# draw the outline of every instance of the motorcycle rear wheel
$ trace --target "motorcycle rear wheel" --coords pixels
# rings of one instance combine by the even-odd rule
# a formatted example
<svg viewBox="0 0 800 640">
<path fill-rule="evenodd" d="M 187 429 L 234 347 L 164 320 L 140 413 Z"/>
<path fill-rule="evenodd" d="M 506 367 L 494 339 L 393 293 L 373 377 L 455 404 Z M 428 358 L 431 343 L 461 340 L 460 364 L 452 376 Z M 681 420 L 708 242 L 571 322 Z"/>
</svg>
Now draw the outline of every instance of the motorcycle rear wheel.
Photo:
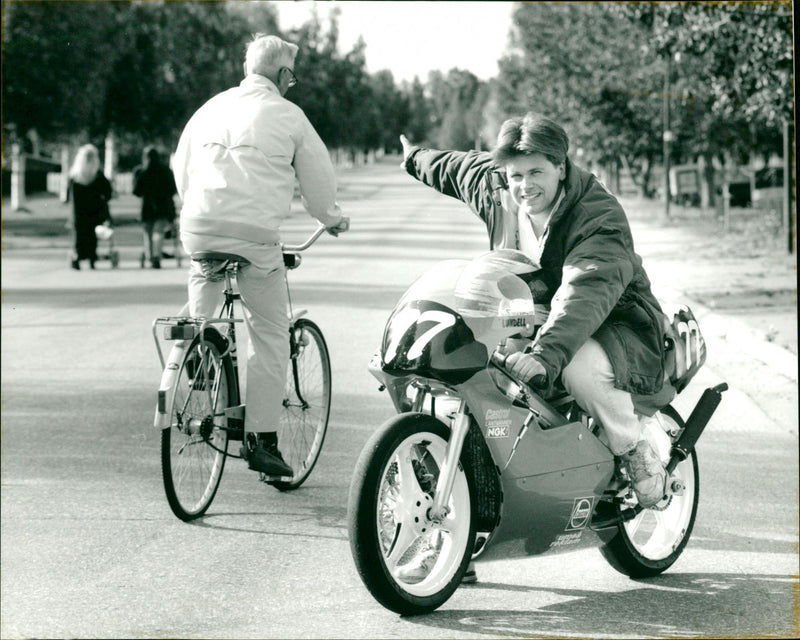
<svg viewBox="0 0 800 640">
<path fill-rule="evenodd" d="M 678 464 L 673 474 L 685 487 L 682 495 L 673 495 L 664 509 L 644 509 L 633 519 L 618 525 L 616 533 L 600 549 L 606 560 L 618 571 L 633 578 L 655 577 L 670 567 L 680 556 L 690 538 L 696 517 L 699 494 L 699 471 L 696 453 L 692 452 L 690 456 Z M 673 428 L 682 430 L 686 426 L 681 417 L 670 405 L 660 411 L 662 421 Z M 614 508 L 618 514 L 620 507 Z"/>
<path fill-rule="evenodd" d="M 366 587 L 381 605 L 401 615 L 417 615 L 431 612 L 448 600 L 458 586 L 467 568 L 475 542 L 470 482 L 459 464 L 449 504 L 449 512 L 440 524 L 427 519 L 450 431 L 442 422 L 430 416 L 415 413 L 398 415 L 383 425 L 366 444 L 358 460 L 350 490 L 348 509 L 348 522 L 351 551 L 358 571 Z M 422 567 L 416 574 L 412 569 L 416 566 Z"/>
</svg>

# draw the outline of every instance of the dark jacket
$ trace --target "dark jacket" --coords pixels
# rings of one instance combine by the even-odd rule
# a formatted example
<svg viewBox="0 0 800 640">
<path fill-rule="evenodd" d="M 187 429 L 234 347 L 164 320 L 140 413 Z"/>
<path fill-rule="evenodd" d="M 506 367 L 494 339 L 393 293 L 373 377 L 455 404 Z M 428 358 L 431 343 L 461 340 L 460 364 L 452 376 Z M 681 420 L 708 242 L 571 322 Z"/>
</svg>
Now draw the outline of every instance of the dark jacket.
<svg viewBox="0 0 800 640">
<path fill-rule="evenodd" d="M 102 172 L 98 171 L 93 181 L 86 185 L 70 180 L 67 195 L 67 200 L 72 199 L 73 203 L 74 222 L 76 226 L 81 225 L 91 228 L 110 220 L 110 215 L 108 203 L 113 194 L 112 187 L 109 181 Z"/>
<path fill-rule="evenodd" d="M 550 384 L 554 382 L 579 348 L 592 336 L 600 343 L 608 355 L 615 373 L 615 387 L 632 392 L 637 410 L 650 414 L 671 400 L 676 392 L 665 378 L 664 316 L 653 294 L 640 257 L 635 253 L 629 225 L 621 204 L 590 174 L 566 160 L 565 196 L 546 228 L 541 258 L 541 276 L 552 294 L 550 315 L 534 341 L 532 354 L 546 367 Z M 412 176 L 442 193 L 464 201 L 486 223 L 491 248 L 518 248 L 516 232 L 517 209 L 508 192 L 504 171 L 494 164 L 489 153 L 444 151 L 414 149 L 404 165 Z"/>
<path fill-rule="evenodd" d="M 149 222 L 158 219 L 165 219 L 171 221 L 175 218 L 176 212 L 173 198 L 177 193 L 176 185 L 172 171 L 168 166 L 160 162 L 152 162 L 147 166 L 139 166 L 134 170 L 133 187 L 133 193 L 142 199 L 141 216 L 142 222 Z"/>
</svg>

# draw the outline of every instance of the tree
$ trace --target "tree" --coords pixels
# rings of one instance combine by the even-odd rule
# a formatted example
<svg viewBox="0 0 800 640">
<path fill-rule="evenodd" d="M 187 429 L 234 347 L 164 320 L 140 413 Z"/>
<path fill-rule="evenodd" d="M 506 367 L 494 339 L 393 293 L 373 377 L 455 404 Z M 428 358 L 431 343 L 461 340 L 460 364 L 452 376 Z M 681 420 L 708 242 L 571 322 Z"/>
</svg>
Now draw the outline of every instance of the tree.
<svg viewBox="0 0 800 640">
<path fill-rule="evenodd" d="M 642 45 L 645 51 L 664 60 L 670 58 L 675 62 L 672 67 L 684 94 L 696 97 L 701 108 L 695 110 L 697 119 L 694 123 L 693 138 L 686 149 L 694 153 L 727 154 L 744 161 L 753 153 L 765 155 L 780 149 L 780 127 L 784 121 L 792 122 L 794 117 L 792 46 L 793 42 L 792 7 L 790 2 L 778 0 L 766 2 L 733 2 L 635 3 L 614 7 L 618 14 L 643 25 L 650 35 Z"/>
<path fill-rule="evenodd" d="M 77 136 L 99 142 L 109 131 L 139 150 L 144 143 L 157 141 L 171 147 L 191 114 L 212 95 L 239 82 L 242 76 L 242 55 L 252 27 L 274 28 L 275 10 L 267 5 L 242 6 L 237 4 L 182 2 L 105 2 L 83 3 L 49 2 L 6 2 L 3 38 L 3 124 L 12 124 L 22 133 L 34 127 L 51 139 Z"/>
<path fill-rule="evenodd" d="M 373 148 L 380 148 L 387 152 L 400 150 L 399 134 L 405 132 L 410 121 L 410 99 L 396 86 L 392 72 L 388 70 L 382 70 L 370 76 L 371 99 L 374 106 L 375 116 L 375 144 Z"/>
<path fill-rule="evenodd" d="M 480 138 L 483 125 L 483 110 L 487 97 L 485 86 L 472 72 L 453 68 L 445 75 L 440 71 L 430 71 L 427 86 L 427 91 L 431 107 L 433 129 L 430 135 L 435 146 L 448 149 L 468 150 L 480 146 Z"/>
<path fill-rule="evenodd" d="M 265 3 L 165 1 L 127 2 L 10 1 L 3 3 L 3 119 L 6 130 L 24 137 L 35 129 L 43 140 L 101 144 L 109 132 L 119 141 L 120 165 L 129 168 L 138 161 L 142 145 L 153 143 L 172 149 L 187 120 L 209 97 L 241 82 L 243 54 L 253 32 L 279 33 L 274 7 Z M 338 13 L 334 11 L 326 25 L 316 15 L 286 37 L 300 46 L 295 69 L 301 86 L 286 96 L 300 105 L 329 146 L 361 150 L 397 148 L 397 136 L 410 122 L 410 103 L 419 97 L 415 88 L 409 93 L 397 88 L 390 72 L 367 73 L 363 39 L 346 52 L 339 52 Z"/>
<path fill-rule="evenodd" d="M 410 140 L 418 144 L 432 144 L 428 137 L 434 118 L 429 101 L 425 94 L 425 87 L 416 75 L 410 85 L 406 83 L 402 89 L 408 103 L 408 121 L 405 131 Z"/>
<path fill-rule="evenodd" d="M 44 136 L 84 130 L 95 133 L 103 126 L 103 100 L 109 84 L 109 61 L 116 59 L 115 45 L 122 17 L 128 6 L 115 3 L 89 3 L 83 4 L 36 2 L 4 2 L 3 7 L 3 119 L 5 125 L 13 123 L 21 134 L 35 128 Z"/>
</svg>

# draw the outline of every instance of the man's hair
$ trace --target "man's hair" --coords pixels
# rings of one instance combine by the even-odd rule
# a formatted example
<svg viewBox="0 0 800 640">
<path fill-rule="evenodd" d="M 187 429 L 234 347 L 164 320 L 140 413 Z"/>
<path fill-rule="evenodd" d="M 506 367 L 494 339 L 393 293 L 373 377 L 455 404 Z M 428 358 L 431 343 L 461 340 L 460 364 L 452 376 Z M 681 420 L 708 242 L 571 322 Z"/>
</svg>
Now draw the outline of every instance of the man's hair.
<svg viewBox="0 0 800 640">
<path fill-rule="evenodd" d="M 295 57 L 299 49 L 297 45 L 287 42 L 276 36 L 259 33 L 254 35 L 253 40 L 248 44 L 245 59 L 246 75 L 258 74 L 272 79 L 276 78 L 279 69 L 284 66 L 293 67 Z"/>
<path fill-rule="evenodd" d="M 504 122 L 498 135 L 497 144 L 493 153 L 494 161 L 502 167 L 516 157 L 540 154 L 546 157 L 552 164 L 557 165 L 565 162 L 569 145 L 569 137 L 563 128 L 555 122 L 537 113 L 529 112 L 523 117 L 512 118 Z"/>
</svg>

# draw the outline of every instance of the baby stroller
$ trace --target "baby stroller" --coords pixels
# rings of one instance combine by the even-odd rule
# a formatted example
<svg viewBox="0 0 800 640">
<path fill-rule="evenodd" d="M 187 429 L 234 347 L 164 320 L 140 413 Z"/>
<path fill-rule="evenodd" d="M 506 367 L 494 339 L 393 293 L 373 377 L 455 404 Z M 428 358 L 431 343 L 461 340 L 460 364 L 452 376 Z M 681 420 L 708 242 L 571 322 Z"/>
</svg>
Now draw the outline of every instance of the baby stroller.
<svg viewBox="0 0 800 640">
<path fill-rule="evenodd" d="M 109 222 L 95 226 L 95 233 L 98 242 L 97 261 L 109 260 L 113 269 L 118 268 L 119 262 L 119 252 L 115 249 L 114 235 L 114 231 Z"/>
<path fill-rule="evenodd" d="M 103 223 L 96 225 L 93 229 L 97 244 L 95 261 L 91 262 L 91 268 L 93 269 L 96 261 L 109 260 L 113 269 L 117 268 L 119 264 L 119 252 L 115 249 L 114 235 L 114 231 L 109 220 Z M 74 248 L 68 252 L 68 260 L 73 269 L 79 269 L 79 258 Z M 73 248 L 76 244 L 76 231 L 73 223 L 70 220 L 65 226 L 71 232 Z"/>
</svg>

